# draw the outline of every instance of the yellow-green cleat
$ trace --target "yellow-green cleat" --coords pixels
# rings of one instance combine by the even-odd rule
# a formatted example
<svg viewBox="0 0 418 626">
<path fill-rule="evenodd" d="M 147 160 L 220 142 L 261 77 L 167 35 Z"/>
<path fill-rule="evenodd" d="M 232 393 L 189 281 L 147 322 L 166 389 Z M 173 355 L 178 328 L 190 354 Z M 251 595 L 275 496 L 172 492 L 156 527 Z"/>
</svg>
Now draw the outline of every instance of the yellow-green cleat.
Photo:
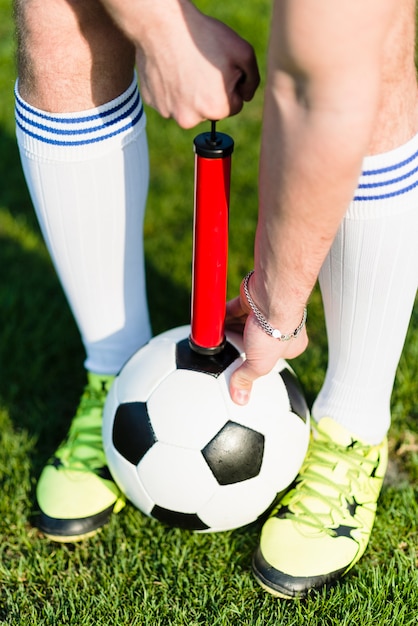
<svg viewBox="0 0 418 626">
<path fill-rule="evenodd" d="M 102 443 L 102 412 L 108 390 L 114 377 L 88 373 L 88 383 L 81 398 L 76 414 L 72 421 L 67 437 L 42 471 L 37 487 L 37 497 L 40 513 L 38 526 L 44 534 L 55 541 L 64 542 L 75 542 L 86 538 L 94 534 L 107 522 L 112 514 L 121 510 L 125 503 L 125 499 L 111 477 L 107 465 Z"/>
<path fill-rule="evenodd" d="M 281 500 L 263 527 L 259 545 L 253 557 L 253 572 L 260 585 L 275 596 L 286 598 L 303 598 L 313 589 L 318 589 L 337 580 L 349 571 L 365 552 L 374 522 L 377 502 L 387 465 L 387 440 L 376 446 L 368 445 L 353 437 L 347 430 L 330 418 L 322 418 L 318 424 L 313 424 L 313 434 L 305 461 L 294 484 Z"/>
</svg>

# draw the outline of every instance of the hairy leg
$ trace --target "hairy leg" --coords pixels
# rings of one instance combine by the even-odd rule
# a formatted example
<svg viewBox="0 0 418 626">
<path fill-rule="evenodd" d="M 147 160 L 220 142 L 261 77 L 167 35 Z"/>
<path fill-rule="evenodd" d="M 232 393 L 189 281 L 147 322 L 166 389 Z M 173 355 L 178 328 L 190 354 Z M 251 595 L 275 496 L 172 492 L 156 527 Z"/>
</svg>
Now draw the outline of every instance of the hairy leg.
<svg viewBox="0 0 418 626">
<path fill-rule="evenodd" d="M 115 374 L 131 354 L 149 339 L 150 333 L 146 296 L 142 236 L 142 226 L 148 187 L 148 156 L 144 113 L 134 74 L 134 50 L 103 10 L 98 0 L 16 0 L 15 7 L 19 46 L 19 79 L 16 91 L 16 113 L 17 135 L 25 177 L 45 240 L 80 331 L 86 351 L 86 368 L 100 374 Z"/>
<path fill-rule="evenodd" d="M 15 0 L 15 16 L 18 46 L 19 94 L 30 104 L 47 112 L 67 112 L 83 110 L 98 106 L 119 96 L 131 83 L 135 57 L 134 47 L 114 24 L 98 0 Z"/>
</svg>

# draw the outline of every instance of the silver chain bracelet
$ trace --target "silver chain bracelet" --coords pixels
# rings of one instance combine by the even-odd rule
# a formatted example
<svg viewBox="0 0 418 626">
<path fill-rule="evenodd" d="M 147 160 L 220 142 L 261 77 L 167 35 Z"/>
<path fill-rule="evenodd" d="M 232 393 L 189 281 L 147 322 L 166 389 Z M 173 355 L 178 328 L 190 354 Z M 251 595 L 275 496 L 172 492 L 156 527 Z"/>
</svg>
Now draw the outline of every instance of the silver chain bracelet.
<svg viewBox="0 0 418 626">
<path fill-rule="evenodd" d="M 307 307 L 304 308 L 302 319 L 300 323 L 292 333 L 284 334 L 278 329 L 274 328 L 263 315 L 254 302 L 249 292 L 248 286 L 249 280 L 254 271 L 252 269 L 245 277 L 243 281 L 243 289 L 248 303 L 260 326 L 267 334 L 276 339 L 283 342 L 298 337 L 306 323 L 307 317 Z"/>
</svg>

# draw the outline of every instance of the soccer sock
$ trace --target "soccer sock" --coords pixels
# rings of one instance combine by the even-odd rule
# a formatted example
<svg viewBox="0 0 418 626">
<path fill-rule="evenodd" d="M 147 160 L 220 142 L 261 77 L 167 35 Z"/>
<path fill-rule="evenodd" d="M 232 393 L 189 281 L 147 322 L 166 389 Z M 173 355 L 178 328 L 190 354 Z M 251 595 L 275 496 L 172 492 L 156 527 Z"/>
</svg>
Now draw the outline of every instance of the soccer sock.
<svg viewBox="0 0 418 626">
<path fill-rule="evenodd" d="M 417 235 L 418 231 L 418 135 L 397 150 L 366 158 L 363 171 L 356 194 L 321 270 L 319 280 L 323 299 L 329 347 L 328 366 L 324 383 L 311 412 L 315 419 L 330 416 L 369 444 L 381 443 L 390 425 L 390 400 L 397 367 L 405 339 L 417 289 L 418 263 Z"/>
<path fill-rule="evenodd" d="M 145 115 L 135 77 L 127 91 L 110 102 L 91 110 L 74 113 L 51 114 L 39 110 L 23 101 L 16 86 L 16 131 L 24 174 L 45 241 L 78 326 L 86 352 L 85 368 L 99 374 L 116 374 L 132 353 L 149 340 L 151 334 L 146 295 L 143 242 L 143 221 L 148 188 L 149 170 Z"/>
</svg>

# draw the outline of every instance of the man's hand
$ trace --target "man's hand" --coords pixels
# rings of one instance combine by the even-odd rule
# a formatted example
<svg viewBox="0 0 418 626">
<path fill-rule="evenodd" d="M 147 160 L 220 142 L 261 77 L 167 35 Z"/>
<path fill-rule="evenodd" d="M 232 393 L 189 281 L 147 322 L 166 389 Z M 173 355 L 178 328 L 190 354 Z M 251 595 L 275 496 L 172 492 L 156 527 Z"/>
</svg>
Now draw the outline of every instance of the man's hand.
<svg viewBox="0 0 418 626">
<path fill-rule="evenodd" d="M 184 21 L 178 20 L 177 24 L 160 21 L 161 38 L 153 38 L 137 49 L 137 64 L 140 78 L 141 92 L 145 102 L 153 107 L 164 117 L 173 117 L 182 128 L 191 128 L 206 119 L 221 119 L 237 113 L 242 109 L 244 101 L 251 100 L 259 83 L 259 75 L 253 48 L 226 25 L 199 12 L 193 5 L 187 4 L 184 8 Z"/>
<path fill-rule="evenodd" d="M 255 379 L 269 373 L 280 358 L 290 359 L 300 355 L 306 348 L 308 344 L 308 338 L 305 326 L 297 338 L 282 342 L 269 336 L 261 328 L 246 301 L 241 287 L 241 295 L 227 303 L 226 314 L 226 328 L 231 331 L 243 333 L 244 347 L 246 359 L 242 365 L 232 374 L 230 382 L 230 393 L 233 401 L 240 405 L 248 404 L 252 386 Z"/>
<path fill-rule="evenodd" d="M 259 71 L 252 46 L 223 23 L 202 13 L 188 0 L 144 0 L 140 2 L 130 3 L 123 0 L 102 0 L 115 21 L 136 47 L 136 58 L 142 96 L 145 102 L 154 108 L 164 117 L 172 117 L 182 128 L 190 128 L 207 119 L 221 119 L 237 113 L 242 109 L 244 101 L 251 100 L 259 84 Z"/>
</svg>

